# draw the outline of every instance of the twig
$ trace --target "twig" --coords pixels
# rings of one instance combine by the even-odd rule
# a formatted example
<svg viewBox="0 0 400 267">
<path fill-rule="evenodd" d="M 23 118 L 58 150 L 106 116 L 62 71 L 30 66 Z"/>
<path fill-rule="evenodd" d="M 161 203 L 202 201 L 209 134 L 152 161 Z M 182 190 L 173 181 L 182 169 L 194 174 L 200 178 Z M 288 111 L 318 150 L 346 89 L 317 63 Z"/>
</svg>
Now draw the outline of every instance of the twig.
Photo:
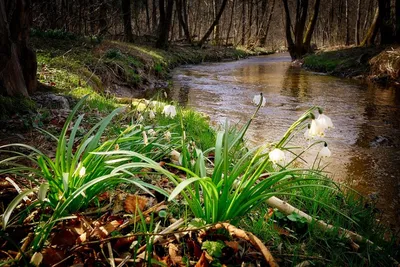
<svg viewBox="0 0 400 267">
<path fill-rule="evenodd" d="M 110 241 L 109 243 L 108 241 L 107 246 L 109 254 L 109 258 L 111 267 L 116 267 L 115 264 L 114 256 L 113 253 L 111 245 Z"/>
<path fill-rule="evenodd" d="M 277 267 L 279 266 L 270 252 L 258 237 L 257 237 L 253 234 L 237 228 L 234 226 L 228 223 L 219 223 L 215 225 L 216 230 L 217 229 L 224 228 L 230 232 L 231 234 L 250 242 L 252 244 L 259 249 L 267 262 L 271 267 Z"/>
<path fill-rule="evenodd" d="M 15 260 L 21 260 L 19 259 L 23 256 L 22 255 L 25 251 L 33 239 L 34 238 L 34 234 L 33 233 L 29 233 L 25 239 L 25 240 L 22 246 L 21 247 L 20 252 L 18 252 L 17 256 L 16 254 Z"/>
<path fill-rule="evenodd" d="M 60 261 L 52 265 L 51 267 L 55 267 L 66 261 L 72 257 L 76 255 L 70 254 L 72 255 L 70 255 L 66 257 Z"/>
<path fill-rule="evenodd" d="M 374 243 L 370 240 L 356 233 L 346 229 L 340 227 L 336 227 L 325 222 L 321 220 L 316 220 L 311 216 L 304 212 L 292 206 L 286 202 L 274 196 L 265 201 L 271 207 L 276 208 L 285 215 L 289 215 L 295 213 L 304 218 L 309 223 L 315 222 L 320 229 L 324 231 L 331 231 L 335 229 L 339 229 L 338 230 L 339 235 L 342 235 L 349 240 L 351 245 L 353 241 L 355 242 L 364 243 L 372 246 Z M 388 255 L 389 258 L 396 266 L 400 266 L 400 263 L 395 259 L 392 256 Z M 383 249 L 379 246 L 376 245 L 376 249 L 382 251 Z"/>
</svg>

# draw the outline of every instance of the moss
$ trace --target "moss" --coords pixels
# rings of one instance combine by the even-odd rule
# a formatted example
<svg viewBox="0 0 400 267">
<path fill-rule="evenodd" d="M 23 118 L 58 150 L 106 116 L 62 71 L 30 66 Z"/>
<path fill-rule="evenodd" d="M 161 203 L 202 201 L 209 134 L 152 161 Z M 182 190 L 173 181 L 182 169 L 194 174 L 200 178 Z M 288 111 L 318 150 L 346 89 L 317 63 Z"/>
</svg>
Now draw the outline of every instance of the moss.
<svg viewBox="0 0 400 267">
<path fill-rule="evenodd" d="M 35 110 L 36 106 L 35 102 L 28 98 L 22 97 L 11 97 L 1 96 L 0 94 L 0 119 L 4 119 L 15 114 L 20 113 L 24 114 L 32 111 Z"/>
</svg>

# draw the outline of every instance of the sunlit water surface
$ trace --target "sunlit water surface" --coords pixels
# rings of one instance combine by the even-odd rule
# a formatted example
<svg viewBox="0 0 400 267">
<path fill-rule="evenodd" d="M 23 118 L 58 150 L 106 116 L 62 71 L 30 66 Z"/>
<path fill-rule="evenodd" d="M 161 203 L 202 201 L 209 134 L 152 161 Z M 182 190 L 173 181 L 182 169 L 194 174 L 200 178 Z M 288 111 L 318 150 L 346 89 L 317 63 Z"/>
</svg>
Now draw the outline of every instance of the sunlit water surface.
<svg viewBox="0 0 400 267">
<path fill-rule="evenodd" d="M 335 128 L 326 133 L 326 139 L 333 156 L 321 164 L 329 164 L 326 169 L 335 180 L 351 183 L 354 188 L 371 197 L 378 197 L 378 207 L 385 212 L 384 220 L 394 224 L 400 221 L 400 150 L 400 93 L 393 88 L 382 88 L 352 80 L 336 78 L 307 71 L 290 65 L 290 57 L 286 53 L 267 56 L 255 57 L 240 61 L 188 66 L 176 69 L 173 78 L 174 88 L 170 96 L 182 105 L 189 106 L 208 115 L 213 123 L 224 123 L 227 118 L 232 122 L 246 122 L 255 110 L 252 99 L 255 94 L 263 93 L 267 101 L 266 106 L 261 109 L 249 130 L 247 137 L 252 145 L 258 145 L 278 140 L 292 123 L 308 108 L 315 105 L 323 107 L 325 113 L 332 118 Z M 316 149 L 309 152 L 305 157 L 308 164 L 312 164 L 317 153 Z M 298 145 L 306 145 L 305 141 L 300 137 L 293 141 Z"/>
</svg>

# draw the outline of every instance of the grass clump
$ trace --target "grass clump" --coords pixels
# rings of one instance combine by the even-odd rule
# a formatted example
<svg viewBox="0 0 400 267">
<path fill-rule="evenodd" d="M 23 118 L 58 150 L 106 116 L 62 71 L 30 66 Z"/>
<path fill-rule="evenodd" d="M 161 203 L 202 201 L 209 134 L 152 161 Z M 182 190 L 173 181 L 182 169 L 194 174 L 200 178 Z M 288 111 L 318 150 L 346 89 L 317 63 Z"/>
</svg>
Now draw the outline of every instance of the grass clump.
<svg viewBox="0 0 400 267">
<path fill-rule="evenodd" d="M 308 68 L 315 71 L 329 73 L 329 74 L 341 77 L 352 77 L 360 75 L 366 74 L 370 71 L 369 60 L 381 51 L 381 49 L 360 47 L 352 47 L 348 48 L 330 51 L 322 51 L 315 54 L 307 55 L 304 59 L 304 67 Z"/>
</svg>

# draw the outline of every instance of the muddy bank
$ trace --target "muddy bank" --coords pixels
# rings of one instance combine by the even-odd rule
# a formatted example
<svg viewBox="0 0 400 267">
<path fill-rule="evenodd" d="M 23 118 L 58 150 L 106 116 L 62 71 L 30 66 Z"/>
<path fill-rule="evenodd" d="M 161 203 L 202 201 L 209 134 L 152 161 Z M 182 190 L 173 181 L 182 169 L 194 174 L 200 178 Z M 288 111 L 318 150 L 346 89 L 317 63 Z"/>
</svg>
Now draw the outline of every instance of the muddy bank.
<svg viewBox="0 0 400 267">
<path fill-rule="evenodd" d="M 375 82 L 382 84 L 388 84 L 400 86 L 400 46 L 389 46 L 387 47 L 351 47 L 347 48 L 321 51 L 315 54 L 311 55 L 305 57 L 303 67 L 310 70 L 327 73 L 334 76 L 347 78 L 362 79 Z"/>
</svg>

